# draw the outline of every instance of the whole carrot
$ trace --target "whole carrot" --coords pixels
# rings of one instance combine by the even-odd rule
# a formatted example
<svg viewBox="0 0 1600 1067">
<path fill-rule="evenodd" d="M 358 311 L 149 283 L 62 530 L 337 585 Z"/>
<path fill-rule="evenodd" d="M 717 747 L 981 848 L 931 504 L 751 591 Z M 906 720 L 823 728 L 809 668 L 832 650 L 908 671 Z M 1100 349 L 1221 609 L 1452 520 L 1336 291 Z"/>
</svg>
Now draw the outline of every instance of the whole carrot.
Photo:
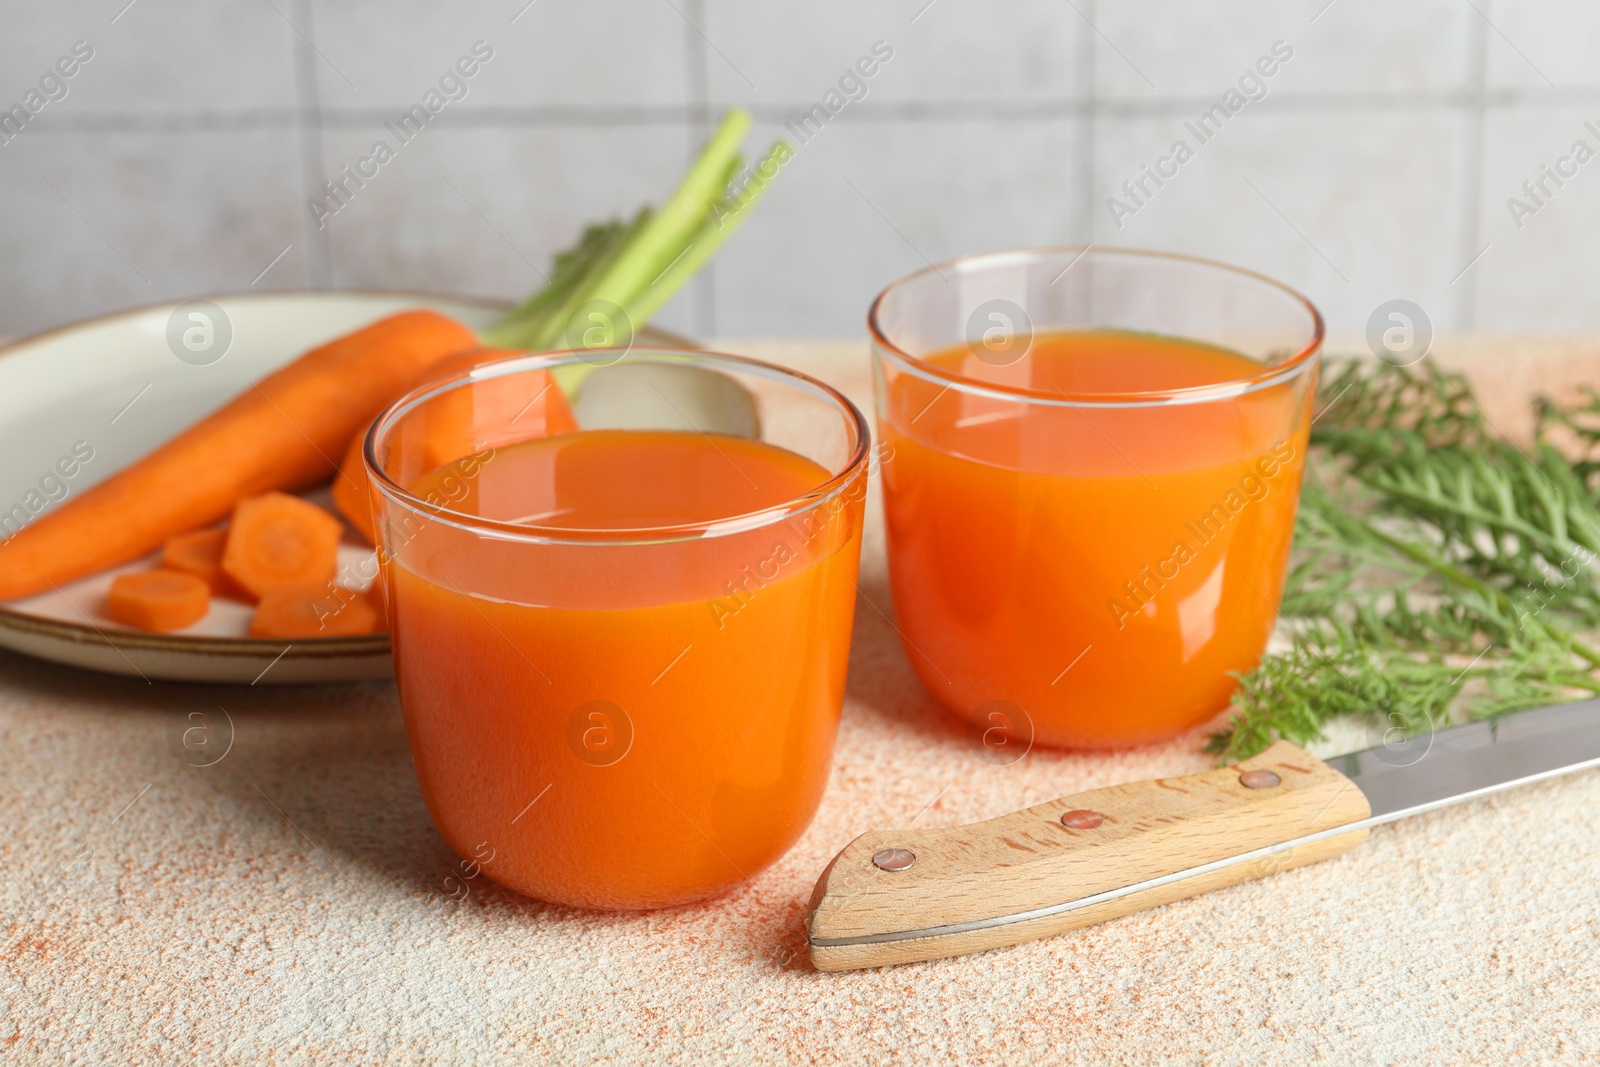
<svg viewBox="0 0 1600 1067">
<path fill-rule="evenodd" d="M 138 462 L 0 543 L 0 601 L 26 596 L 145 555 L 173 536 L 217 522 L 248 496 L 311 485 L 328 477 L 351 448 L 351 438 L 443 358 L 480 342 L 465 326 L 432 312 L 414 311 L 394 315 L 307 353 Z M 512 349 L 544 349 L 567 334 L 576 313 L 593 304 L 621 308 L 621 335 L 631 337 L 631 320 L 644 321 L 682 285 L 737 225 L 771 175 L 793 153 L 781 141 L 736 196 L 730 182 L 741 167 L 736 144 L 751 120 L 736 108 L 727 114 L 680 186 L 658 214 L 644 208 L 629 225 L 618 222 L 587 229 L 576 247 L 556 257 L 555 271 L 544 287 L 484 332 L 482 343 Z M 545 409 L 547 433 L 571 413 L 566 406 L 592 366 L 579 362 L 557 367 Z M 359 527 L 368 513 L 361 502 L 358 451 L 356 461 L 335 486 L 336 500 Z M 524 409 L 514 421 L 528 422 L 535 412 Z"/>
<path fill-rule="evenodd" d="M 171 536 L 213 523 L 229 514 L 240 500 L 272 490 L 293 490 L 328 479 L 352 436 L 433 363 L 477 342 L 471 329 L 431 311 L 416 310 L 395 314 L 306 353 L 148 455 L 0 543 L 0 601 L 26 596 L 135 559 L 160 547 Z"/>
<path fill-rule="evenodd" d="M 578 427 L 564 396 L 547 372 L 539 371 L 474 383 L 433 401 L 424 415 L 420 440 L 409 440 L 410 462 L 402 465 L 410 477 L 434 470 L 486 446 L 495 447 L 520 438 L 575 431 Z M 362 454 L 367 427 L 363 426 L 352 437 L 331 487 L 335 507 L 371 544 L 376 544 L 370 498 L 370 482 Z M 414 385 L 418 386 L 491 361 L 521 354 L 516 351 L 484 347 L 460 351 L 430 366 Z"/>
</svg>

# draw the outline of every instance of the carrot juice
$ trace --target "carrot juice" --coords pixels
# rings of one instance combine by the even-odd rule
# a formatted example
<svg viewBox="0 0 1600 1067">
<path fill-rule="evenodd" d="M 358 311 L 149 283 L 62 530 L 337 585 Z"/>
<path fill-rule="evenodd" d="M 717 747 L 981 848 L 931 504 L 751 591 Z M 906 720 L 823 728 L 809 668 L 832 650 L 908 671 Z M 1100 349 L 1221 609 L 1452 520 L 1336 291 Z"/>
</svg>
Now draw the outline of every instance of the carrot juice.
<svg viewBox="0 0 1600 1067">
<path fill-rule="evenodd" d="M 956 713 L 980 720 L 1005 707 L 1005 727 L 1052 746 L 1109 747 L 1161 740 L 1224 709 L 1240 672 L 1256 664 L 1274 624 L 1293 528 L 1307 437 L 1309 392 L 1298 380 L 1249 389 L 1229 387 L 1261 374 L 1263 364 L 1222 347 L 1130 331 L 1085 329 L 1036 334 L 1023 358 L 999 362 L 968 343 L 920 356 L 920 373 L 907 373 L 886 361 L 880 372 L 880 433 L 893 457 L 883 465 L 892 592 L 906 653 L 929 691 Z"/>
<path fill-rule="evenodd" d="M 630 910 L 679 904 L 723 892 L 771 864 L 806 829 L 827 779 L 843 695 L 853 613 L 865 480 L 864 457 L 839 470 L 769 441 L 674 429 L 596 429 L 539 437 L 483 451 L 421 475 L 378 507 L 397 673 L 410 747 L 425 802 L 448 844 L 490 878 L 520 892 L 562 904 Z"/>
</svg>

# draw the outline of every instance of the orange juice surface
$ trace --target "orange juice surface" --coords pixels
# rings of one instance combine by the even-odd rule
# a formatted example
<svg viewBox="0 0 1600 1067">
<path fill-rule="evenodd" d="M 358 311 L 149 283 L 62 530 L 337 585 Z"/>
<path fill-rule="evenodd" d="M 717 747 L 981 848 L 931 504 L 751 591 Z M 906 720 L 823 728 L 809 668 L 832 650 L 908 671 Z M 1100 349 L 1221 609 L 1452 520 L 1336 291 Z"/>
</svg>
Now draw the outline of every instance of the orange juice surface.
<svg viewBox="0 0 1600 1067">
<path fill-rule="evenodd" d="M 1221 711 L 1237 682 L 1228 672 L 1248 670 L 1258 659 L 1271 632 L 1286 566 L 1305 451 L 1309 377 L 1202 403 L 1112 407 L 1065 404 L 1064 400 L 1220 384 L 1261 373 L 1263 365 L 1223 349 L 1149 335 L 1104 330 L 1039 335 L 1023 360 L 995 367 L 963 345 L 922 361 L 981 383 L 1021 392 L 1029 399 L 980 394 L 890 368 L 880 399 L 880 432 L 892 452 L 883 467 L 893 597 L 907 654 L 929 691 L 956 713 L 1055 745 L 1110 748 L 1168 737 Z"/>
<path fill-rule="evenodd" d="M 808 825 L 826 780 L 845 682 L 860 528 L 861 489 L 848 487 L 807 514 L 709 538 L 626 533 L 733 518 L 785 504 L 828 480 L 828 471 L 793 452 L 752 440 L 694 433 L 613 430 L 571 433 L 513 444 L 436 471 L 411 488 L 418 497 L 446 497 L 454 511 L 524 526 L 533 538 L 483 536 L 443 520 L 389 533 L 392 628 L 402 702 L 422 791 L 437 825 L 468 866 L 514 889 L 559 903 L 612 908 L 662 907 L 712 895 L 744 880 L 776 859 Z"/>
</svg>

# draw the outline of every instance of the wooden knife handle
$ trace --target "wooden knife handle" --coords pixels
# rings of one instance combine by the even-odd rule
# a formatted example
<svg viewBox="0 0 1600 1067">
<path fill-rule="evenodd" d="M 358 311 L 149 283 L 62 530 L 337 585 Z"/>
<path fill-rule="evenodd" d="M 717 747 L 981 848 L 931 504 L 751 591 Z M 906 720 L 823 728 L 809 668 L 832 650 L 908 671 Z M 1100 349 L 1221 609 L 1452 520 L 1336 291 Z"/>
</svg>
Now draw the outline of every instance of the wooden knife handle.
<svg viewBox="0 0 1600 1067">
<path fill-rule="evenodd" d="M 869 831 L 848 844 L 823 872 L 812 895 L 809 929 L 811 959 L 819 970 L 844 970 L 954 956 L 1052 935 L 1345 853 L 1366 839 L 1365 827 L 1118 896 L 1118 890 L 1367 819 L 1370 805 L 1352 781 L 1297 747 L 1281 741 L 1248 761 L 1195 775 L 1126 784 L 1086 792 L 971 825 L 923 830 Z"/>
</svg>

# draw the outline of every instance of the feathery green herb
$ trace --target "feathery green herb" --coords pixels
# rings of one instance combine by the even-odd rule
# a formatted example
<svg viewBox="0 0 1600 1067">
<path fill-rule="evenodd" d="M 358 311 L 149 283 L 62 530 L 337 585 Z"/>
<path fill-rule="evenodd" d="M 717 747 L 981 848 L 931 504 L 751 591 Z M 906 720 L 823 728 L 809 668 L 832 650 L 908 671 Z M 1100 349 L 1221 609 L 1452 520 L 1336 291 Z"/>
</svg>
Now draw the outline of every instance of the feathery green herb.
<svg viewBox="0 0 1600 1067">
<path fill-rule="evenodd" d="M 1321 389 L 1281 614 L 1291 643 L 1242 676 L 1230 725 L 1207 744 L 1225 762 L 1247 757 L 1280 738 L 1303 744 L 1321 739 L 1328 721 L 1349 715 L 1409 735 L 1442 725 L 1600 693 L 1600 652 L 1588 639 L 1600 626 L 1600 586 L 1593 565 L 1600 550 L 1600 395 L 1591 391 L 1568 405 L 1540 398 L 1533 444 L 1525 452 L 1500 436 L 1483 416 L 1466 378 L 1426 365 L 1415 369 L 1343 360 L 1329 365 Z"/>
</svg>

